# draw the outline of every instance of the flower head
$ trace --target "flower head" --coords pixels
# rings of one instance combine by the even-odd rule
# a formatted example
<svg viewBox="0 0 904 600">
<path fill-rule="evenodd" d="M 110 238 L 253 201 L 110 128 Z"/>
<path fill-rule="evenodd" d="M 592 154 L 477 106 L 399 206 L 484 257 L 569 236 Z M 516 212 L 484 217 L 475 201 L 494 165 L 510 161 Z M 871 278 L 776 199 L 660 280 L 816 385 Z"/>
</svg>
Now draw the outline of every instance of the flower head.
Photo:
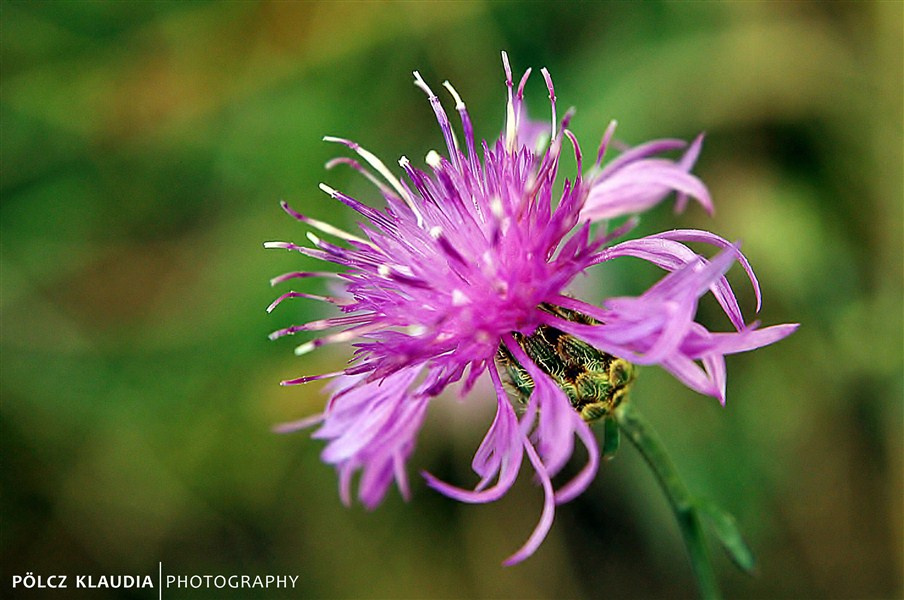
<svg viewBox="0 0 904 600">
<path fill-rule="evenodd" d="M 337 297 L 324 297 L 290 291 L 277 298 L 268 311 L 289 297 L 303 297 L 332 303 L 343 314 L 275 331 L 271 338 L 302 332 L 327 332 L 295 348 L 299 356 L 327 343 L 353 342 L 356 349 L 347 369 L 282 382 L 285 386 L 331 377 L 329 402 L 322 414 L 280 428 L 288 431 L 320 424 L 313 437 L 328 440 L 321 458 L 338 469 L 341 499 L 350 503 L 353 474 L 361 470 L 357 497 L 369 508 L 380 503 L 392 481 L 408 497 L 406 466 L 431 399 L 459 380 L 463 396 L 482 375 L 490 378 L 497 395 L 497 413 L 471 464 L 480 479 L 473 489 L 461 489 L 424 473 L 428 485 L 462 502 L 488 502 L 500 498 L 514 483 L 526 455 L 546 495 L 541 518 L 529 540 L 505 562 L 516 563 L 534 553 L 551 527 L 555 504 L 566 502 L 584 491 L 597 471 L 599 451 L 587 421 L 601 417 L 619 403 L 633 378 L 633 365 L 660 364 L 688 387 L 725 402 L 725 355 L 764 346 L 791 334 L 795 324 L 761 328 L 746 323 L 724 272 L 736 261 L 745 269 L 760 304 L 759 284 L 738 246 L 706 231 L 680 229 L 613 244 L 632 230 L 635 216 L 676 192 L 678 210 L 692 198 L 710 212 L 713 206 L 705 185 L 690 172 L 703 141 L 658 140 L 629 149 L 602 166 L 616 123 L 607 127 L 594 165 L 584 174 L 582 150 L 568 126 L 571 112 L 558 121 L 552 77 L 542 69 L 551 104 L 551 121 L 542 124 L 527 118 L 522 98 L 530 69 L 515 87 L 507 57 L 503 52 L 507 92 L 505 129 L 499 140 L 476 147 L 468 111 L 454 87 L 445 82 L 461 121 L 463 148 L 439 99 L 416 71 L 415 84 L 427 94 L 445 140 L 447 156 L 431 151 L 422 170 L 402 156 L 400 178 L 378 158 L 353 141 L 329 136 L 323 139 L 344 145 L 359 157 L 330 161 L 351 166 L 375 184 L 386 206 L 376 209 L 324 184 L 321 190 L 360 214 L 359 233 L 349 233 L 283 206 L 290 215 L 337 241 L 332 243 L 309 231 L 310 246 L 268 241 L 265 247 L 286 249 L 341 266 L 342 272 L 293 272 L 272 279 L 274 285 L 296 277 L 335 277 L 343 292 Z M 641 296 L 610 298 L 600 308 L 567 295 L 570 282 L 590 267 L 624 256 L 638 257 L 665 269 L 666 275 Z M 695 321 L 698 300 L 712 292 L 733 325 L 735 331 L 714 334 Z M 551 481 L 573 454 L 575 436 L 588 449 L 589 461 L 572 480 L 555 490 Z M 576 157 L 578 171 L 555 193 L 560 154 L 567 144 Z M 708 244 L 718 251 L 713 258 L 702 257 L 685 244 Z M 606 229 L 610 219 L 632 217 L 611 232 Z M 663 158 L 661 153 L 684 148 L 679 160 Z M 504 380 L 513 388 L 520 409 L 517 413 Z"/>
</svg>

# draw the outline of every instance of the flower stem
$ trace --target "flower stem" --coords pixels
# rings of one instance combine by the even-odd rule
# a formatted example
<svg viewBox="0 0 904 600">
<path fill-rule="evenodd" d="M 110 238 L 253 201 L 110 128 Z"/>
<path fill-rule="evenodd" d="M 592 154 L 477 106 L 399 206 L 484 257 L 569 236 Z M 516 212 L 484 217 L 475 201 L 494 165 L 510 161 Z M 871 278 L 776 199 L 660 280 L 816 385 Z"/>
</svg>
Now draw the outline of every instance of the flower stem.
<svg viewBox="0 0 904 600">
<path fill-rule="evenodd" d="M 700 519 L 694 500 L 681 480 L 662 443 L 652 427 L 633 406 L 632 402 L 623 402 L 614 412 L 614 416 L 620 428 L 637 448 L 647 463 L 653 470 L 674 512 L 684 539 L 692 566 L 700 589 L 701 597 L 707 600 L 715 600 L 721 596 L 704 537 Z"/>
</svg>

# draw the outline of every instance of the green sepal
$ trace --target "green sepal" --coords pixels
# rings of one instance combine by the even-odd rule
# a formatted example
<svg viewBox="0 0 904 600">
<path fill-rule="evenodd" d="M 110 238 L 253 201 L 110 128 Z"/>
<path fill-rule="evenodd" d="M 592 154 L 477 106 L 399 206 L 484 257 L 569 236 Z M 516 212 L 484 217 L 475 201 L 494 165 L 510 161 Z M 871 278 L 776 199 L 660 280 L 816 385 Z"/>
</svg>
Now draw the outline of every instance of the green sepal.
<svg viewBox="0 0 904 600">
<path fill-rule="evenodd" d="M 756 560 L 750 548 L 741 535 L 736 519 L 730 514 L 720 508 L 710 501 L 698 498 L 693 504 L 703 519 L 711 525 L 714 532 L 729 556 L 738 568 L 752 575 L 756 569 Z"/>
<path fill-rule="evenodd" d="M 605 418 L 603 423 L 604 429 L 604 434 L 602 450 L 602 457 L 612 459 L 619 448 L 620 440 L 620 431 L 618 423 L 614 418 Z"/>
</svg>

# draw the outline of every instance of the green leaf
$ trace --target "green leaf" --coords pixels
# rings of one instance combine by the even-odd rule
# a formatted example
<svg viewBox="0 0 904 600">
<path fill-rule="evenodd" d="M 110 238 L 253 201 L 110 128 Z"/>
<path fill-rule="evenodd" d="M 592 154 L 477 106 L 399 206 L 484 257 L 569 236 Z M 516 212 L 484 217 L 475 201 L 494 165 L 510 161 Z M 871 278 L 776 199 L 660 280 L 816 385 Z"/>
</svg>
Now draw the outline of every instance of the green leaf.
<svg viewBox="0 0 904 600">
<path fill-rule="evenodd" d="M 699 513 L 712 527 L 716 535 L 734 563 L 742 570 L 748 573 L 753 573 L 756 568 L 756 562 L 752 552 L 742 536 L 734 517 L 708 500 L 696 500 L 695 507 Z"/>
<path fill-rule="evenodd" d="M 613 418 L 606 417 L 603 422 L 604 430 L 604 436 L 602 449 L 601 453 L 604 458 L 613 458 L 619 448 L 620 440 L 620 432 L 618 422 Z"/>
</svg>

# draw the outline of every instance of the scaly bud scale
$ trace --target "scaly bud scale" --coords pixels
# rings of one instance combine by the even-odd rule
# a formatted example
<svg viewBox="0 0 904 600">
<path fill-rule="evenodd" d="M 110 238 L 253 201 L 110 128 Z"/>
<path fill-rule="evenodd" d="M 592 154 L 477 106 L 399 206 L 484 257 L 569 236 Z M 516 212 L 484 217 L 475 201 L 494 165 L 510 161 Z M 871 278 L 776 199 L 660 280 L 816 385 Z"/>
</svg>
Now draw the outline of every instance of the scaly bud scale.
<svg viewBox="0 0 904 600">
<path fill-rule="evenodd" d="M 573 336 L 547 325 L 540 325 L 532 335 L 514 334 L 513 336 L 523 350 L 556 384 L 567 396 L 571 405 L 587 423 L 591 423 L 611 414 L 625 398 L 636 376 L 635 366 L 625 360 L 599 350 Z M 497 352 L 496 362 L 504 370 L 509 387 L 520 404 L 526 404 L 534 390 L 534 382 L 527 371 L 502 344 Z M 596 320 L 578 312 L 549 304 L 545 304 L 540 307 L 549 313 L 571 321 L 588 325 L 599 324 Z"/>
</svg>

